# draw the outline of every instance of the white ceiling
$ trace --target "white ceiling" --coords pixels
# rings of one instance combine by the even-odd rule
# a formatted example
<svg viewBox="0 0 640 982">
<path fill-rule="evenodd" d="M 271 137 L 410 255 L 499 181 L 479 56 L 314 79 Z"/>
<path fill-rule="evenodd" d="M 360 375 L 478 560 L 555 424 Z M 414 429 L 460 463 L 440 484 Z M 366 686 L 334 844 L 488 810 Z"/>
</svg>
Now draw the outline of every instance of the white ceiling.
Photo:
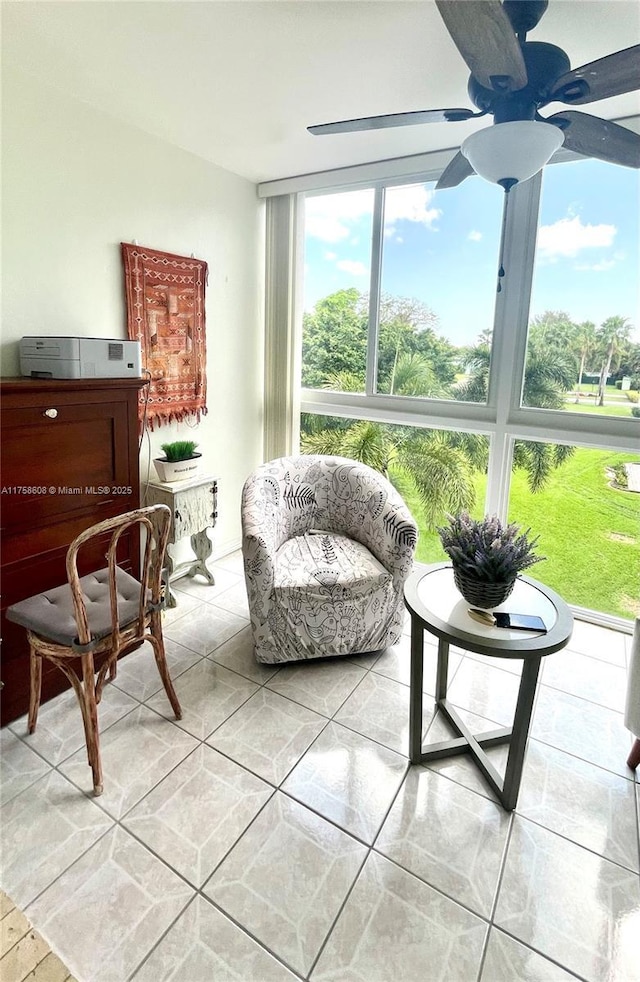
<svg viewBox="0 0 640 982">
<path fill-rule="evenodd" d="M 320 0 L 161 0 L 58 0 L 54 2 L 6 1 L 2 3 L 3 62 L 15 65 L 95 107 L 251 180 L 261 181 L 451 147 L 487 121 L 425 125 L 375 132 L 314 137 L 305 132 L 308 124 L 382 113 L 471 105 L 466 94 L 468 71 L 445 29 L 433 0 Z M 550 0 L 549 8 L 529 40 L 550 41 L 567 50 L 573 68 L 640 41 L 640 6 L 637 0 Z M 583 107 L 608 119 L 629 116 L 640 112 L 638 92 Z"/>
</svg>

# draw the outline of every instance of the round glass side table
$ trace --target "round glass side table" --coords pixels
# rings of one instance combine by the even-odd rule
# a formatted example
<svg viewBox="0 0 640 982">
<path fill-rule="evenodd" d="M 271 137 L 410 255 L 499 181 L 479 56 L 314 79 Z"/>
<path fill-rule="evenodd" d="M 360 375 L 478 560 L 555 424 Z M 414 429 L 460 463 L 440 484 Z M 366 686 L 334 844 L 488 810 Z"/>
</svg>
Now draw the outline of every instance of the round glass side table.
<svg viewBox="0 0 640 982">
<path fill-rule="evenodd" d="M 412 763 L 420 763 L 461 753 L 470 754 L 506 810 L 513 810 L 517 801 L 541 658 L 565 647 L 571 636 L 573 617 L 566 603 L 551 589 L 528 577 L 520 576 L 510 597 L 495 610 L 541 616 L 547 629 L 545 633 L 500 628 L 481 624 L 469 615 L 469 606 L 455 586 L 450 562 L 420 568 L 410 576 L 405 585 L 405 602 L 411 616 L 410 733 L 410 758 Z M 473 736 L 447 698 L 448 656 L 451 643 L 463 649 L 496 658 L 522 659 L 523 666 L 512 727 Z M 422 745 L 423 673 L 424 630 L 438 637 L 438 653 L 436 687 L 436 706 L 458 734 L 456 738 L 431 745 L 424 751 Z M 510 744 L 504 779 L 499 774 L 483 749 L 506 743 Z"/>
</svg>

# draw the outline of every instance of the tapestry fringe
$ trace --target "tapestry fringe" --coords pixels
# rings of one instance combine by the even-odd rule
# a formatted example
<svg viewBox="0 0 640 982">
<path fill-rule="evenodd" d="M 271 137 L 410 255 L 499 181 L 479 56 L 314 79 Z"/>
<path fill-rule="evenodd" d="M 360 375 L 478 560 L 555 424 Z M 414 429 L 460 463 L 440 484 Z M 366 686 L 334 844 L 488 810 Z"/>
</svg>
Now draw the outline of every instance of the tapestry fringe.
<svg viewBox="0 0 640 982">
<path fill-rule="evenodd" d="M 161 412 L 155 413 L 151 416 L 147 415 L 146 424 L 146 428 L 153 432 L 155 428 L 172 423 L 172 422 L 179 423 L 185 422 L 188 418 L 195 417 L 195 423 L 201 423 L 201 417 L 208 415 L 208 411 L 207 407 L 201 407 L 196 409 L 173 410 L 168 412 Z M 140 433 L 144 431 L 143 420 L 140 420 Z"/>
</svg>

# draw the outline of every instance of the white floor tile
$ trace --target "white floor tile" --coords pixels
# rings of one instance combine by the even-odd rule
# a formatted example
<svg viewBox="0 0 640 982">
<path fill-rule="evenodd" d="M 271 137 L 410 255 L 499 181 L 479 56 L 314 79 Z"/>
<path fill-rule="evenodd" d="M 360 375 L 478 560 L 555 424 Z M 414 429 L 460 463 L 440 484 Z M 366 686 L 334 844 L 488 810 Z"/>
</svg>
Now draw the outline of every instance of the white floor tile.
<svg viewBox="0 0 640 982">
<path fill-rule="evenodd" d="M 2 887 L 19 907 L 23 907 L 33 900 L 112 826 L 113 822 L 96 804 L 56 771 L 52 771 L 8 802 L 0 811 L 2 830 Z"/>
<path fill-rule="evenodd" d="M 118 671 L 113 685 L 143 703 L 158 691 L 165 692 L 155 659 L 152 646 L 146 641 L 140 648 L 127 656 L 118 663 Z M 165 637 L 164 643 L 169 675 L 173 681 L 200 660 L 201 656 L 189 649 Z"/>
<path fill-rule="evenodd" d="M 128 978 L 194 896 L 194 890 L 124 830 L 116 827 L 98 842 L 39 897 L 25 912 L 80 982 L 121 982 Z"/>
<path fill-rule="evenodd" d="M 164 861 L 197 887 L 202 885 L 273 793 L 272 787 L 209 747 L 201 744 L 138 804 L 127 814 L 123 824 Z"/>
<path fill-rule="evenodd" d="M 569 650 L 579 652 L 621 667 L 625 667 L 625 634 L 579 620 L 575 620 L 571 638 L 567 646 Z"/>
<path fill-rule="evenodd" d="M 335 720 L 363 735 L 368 737 L 401 754 L 408 755 L 409 739 L 409 687 L 393 681 L 370 671 L 335 716 Z M 430 718 L 428 707 L 430 704 L 425 699 L 425 727 Z"/>
<path fill-rule="evenodd" d="M 207 655 L 247 626 L 247 619 L 226 611 L 212 603 L 202 603 L 167 625 L 163 630 L 165 638 L 169 638 L 202 655 Z"/>
<path fill-rule="evenodd" d="M 57 765 L 69 757 L 81 747 L 86 747 L 85 737 L 80 706 L 74 691 L 69 689 L 40 707 L 36 729 L 32 735 L 27 732 L 27 715 L 10 724 L 10 729 L 25 739 L 26 744 L 53 765 Z M 104 688 L 98 711 L 98 721 L 100 734 L 138 706 L 138 702 L 115 686 L 108 684 Z"/>
<path fill-rule="evenodd" d="M 204 602 L 211 602 L 240 581 L 239 575 L 223 568 L 211 569 L 215 581 L 212 585 L 201 573 L 191 577 L 187 575 L 172 582 L 171 587 L 175 595 L 185 594 Z"/>
<path fill-rule="evenodd" d="M 376 850 L 462 904 L 485 917 L 489 917 L 495 896 L 511 818 L 499 805 L 423 767 L 414 767 L 409 772 L 375 843 Z"/>
<path fill-rule="evenodd" d="M 552 962 L 496 929 L 492 928 L 490 934 L 480 982 L 533 982 L 575 982 L 575 976 L 570 974 Z"/>
<path fill-rule="evenodd" d="M 366 856 L 366 847 L 296 802 L 278 793 L 267 805 L 205 886 L 204 893 L 287 964 L 302 974 L 309 972 L 350 888 Z"/>
<path fill-rule="evenodd" d="M 298 664 L 285 664 L 273 679 L 268 682 L 266 687 L 324 716 L 331 717 L 335 714 L 365 676 L 367 671 L 349 662 L 342 663 L 341 659 L 332 658 Z"/>
<path fill-rule="evenodd" d="M 160 781 L 197 746 L 197 740 L 161 716 L 142 706 L 138 708 L 101 735 L 100 745 L 104 787 L 104 793 L 94 800 L 106 811 L 116 819 L 121 817 Z M 83 748 L 60 766 L 61 772 L 81 788 L 92 794 L 92 773 Z"/>
<path fill-rule="evenodd" d="M 601 705 L 618 712 L 624 711 L 626 691 L 626 670 L 590 656 L 564 649 L 544 659 L 541 680 L 545 686 L 549 686 Z"/>
<path fill-rule="evenodd" d="M 297 978 L 269 953 L 205 899 L 198 895 L 187 908 L 133 978 L 132 982 L 217 982 L 295 982 Z"/>
<path fill-rule="evenodd" d="M 42 706 L 37 734 L 26 737 L 26 716 L 0 732 L 2 883 L 80 982 L 212 982 L 291 982 L 311 974 L 311 982 L 565 982 L 573 978 L 638 982 L 640 777 L 625 766 L 633 737 L 624 729 L 621 700 L 627 636 L 578 622 L 568 649 L 545 660 L 519 799 L 513 814 L 503 812 L 468 754 L 414 767 L 408 763 L 409 625 L 399 644 L 386 652 L 300 665 L 262 665 L 256 662 L 248 619 L 240 615 L 244 587 L 241 555 L 239 551 L 212 566 L 217 587 L 199 586 L 202 601 L 177 587 L 178 608 L 163 615 L 169 662 L 184 709 L 183 726 L 174 721 L 150 653 L 144 649 L 121 661 L 116 684 L 107 686 L 99 711 L 106 793 L 93 799 L 79 706 L 71 690 Z M 451 650 L 450 697 L 473 734 L 509 725 L 521 665 Z M 452 736 L 426 694 L 424 701 L 424 745 Z M 435 678 L 435 645 L 427 646 L 425 690 Z M 498 771 L 504 770 L 506 746 L 488 751 Z"/>
<path fill-rule="evenodd" d="M 447 697 L 451 703 L 475 714 L 497 722 L 504 726 L 510 726 L 513 720 L 520 682 L 519 678 L 511 672 L 505 671 L 500 667 L 465 658 L 458 669 L 448 690 Z M 503 660 L 493 659 L 494 664 Z"/>
<path fill-rule="evenodd" d="M 508 850 L 506 865 L 495 917 L 497 926 L 589 982 L 614 979 L 618 982 L 634 982 L 638 977 L 638 938 L 640 934 L 640 888 L 638 876 L 516 815 Z"/>
<path fill-rule="evenodd" d="M 404 634 L 399 642 L 383 652 L 373 667 L 373 671 L 406 685 L 410 685 L 410 637 Z M 437 645 L 424 642 L 423 691 L 433 696 L 435 693 L 437 665 Z M 448 678 L 450 683 L 462 661 L 462 656 L 451 651 L 449 652 Z"/>
<path fill-rule="evenodd" d="M 477 976 L 487 924 L 417 879 L 373 852 L 369 857 L 311 977 L 312 982 L 425 982 L 473 982 Z"/>
<path fill-rule="evenodd" d="M 634 787 L 631 781 L 531 739 L 528 746 L 517 810 L 522 815 L 617 863 L 635 871 L 639 869 L 637 825 L 634 807 Z"/>
<path fill-rule="evenodd" d="M 327 723 L 326 718 L 263 687 L 227 722 L 218 728 L 206 742 L 275 786 L 280 784 Z"/>
<path fill-rule="evenodd" d="M 632 742 L 632 737 L 624 726 L 623 715 L 572 695 L 541 685 L 539 689 L 530 734 L 534 738 L 587 761 L 631 779 L 633 775 L 625 765 Z"/>
<path fill-rule="evenodd" d="M 6 803 L 52 769 L 50 765 L 7 727 L 0 731 L 0 806 Z"/>
<path fill-rule="evenodd" d="M 209 657 L 219 664 L 259 684 L 263 684 L 273 677 L 280 669 L 280 665 L 269 665 L 258 662 L 255 656 L 255 648 L 251 629 L 248 625 L 232 638 L 214 650 Z"/>
<path fill-rule="evenodd" d="M 182 718 L 176 722 L 178 726 L 200 740 L 204 739 L 233 714 L 257 689 L 256 684 L 210 659 L 205 658 L 201 660 L 175 680 L 174 685 L 182 710 Z M 148 701 L 148 706 L 169 719 L 174 719 L 173 712 L 163 690 Z"/>
<path fill-rule="evenodd" d="M 331 721 L 293 770 L 282 786 L 283 790 L 344 829 L 371 845 L 409 766 L 407 759 L 355 732 Z"/>
</svg>

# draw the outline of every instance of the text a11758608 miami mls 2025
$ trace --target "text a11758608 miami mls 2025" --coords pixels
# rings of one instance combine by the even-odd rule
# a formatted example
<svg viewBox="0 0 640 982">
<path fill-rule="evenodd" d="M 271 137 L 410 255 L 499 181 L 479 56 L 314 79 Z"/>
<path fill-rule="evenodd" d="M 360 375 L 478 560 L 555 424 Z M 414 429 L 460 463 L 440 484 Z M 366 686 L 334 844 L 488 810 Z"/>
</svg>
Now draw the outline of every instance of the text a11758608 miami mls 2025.
<svg viewBox="0 0 640 982">
<path fill-rule="evenodd" d="M 1 495 L 22 495 L 29 497 L 40 495 L 130 495 L 134 492 L 131 486 L 106 485 L 90 486 L 53 485 L 45 486 L 39 486 L 3 485 L 1 489 Z"/>
</svg>

